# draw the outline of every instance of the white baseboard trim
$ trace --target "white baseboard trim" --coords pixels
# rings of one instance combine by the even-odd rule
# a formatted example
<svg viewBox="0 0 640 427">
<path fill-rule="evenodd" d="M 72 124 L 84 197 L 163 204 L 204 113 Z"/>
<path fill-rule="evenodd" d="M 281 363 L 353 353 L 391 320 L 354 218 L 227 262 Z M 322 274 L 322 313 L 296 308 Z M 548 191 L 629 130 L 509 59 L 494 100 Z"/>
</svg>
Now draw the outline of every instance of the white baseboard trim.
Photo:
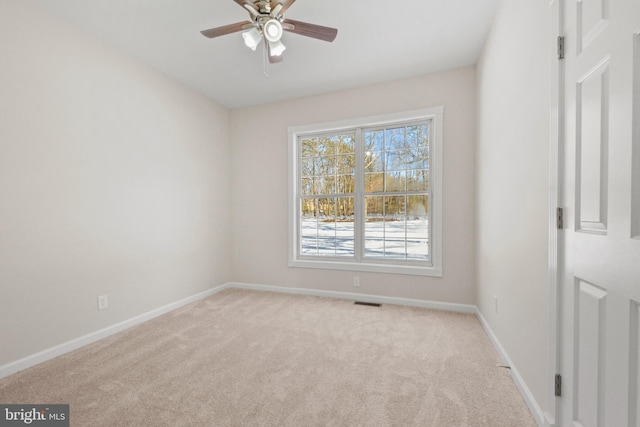
<svg viewBox="0 0 640 427">
<path fill-rule="evenodd" d="M 228 284 L 225 284 L 191 296 L 155 309 L 148 312 L 69 341 L 18 360 L 7 364 L 0 367 L 0 379 L 1 379 L 20 371 L 34 366 L 69 352 L 115 334 L 189 304 L 217 293 L 227 288 Z"/>
<path fill-rule="evenodd" d="M 539 405 L 516 368 L 512 363 L 510 358 L 494 333 L 480 311 L 476 308 L 476 314 L 489 338 L 493 344 L 500 357 L 505 365 L 510 367 L 510 371 L 512 378 L 535 420 L 539 427 L 545 426 L 545 419 L 544 412 Z"/>
<path fill-rule="evenodd" d="M 346 292 L 321 290 L 316 289 L 283 287 L 266 285 L 231 282 L 226 285 L 231 288 L 244 289 L 282 293 L 325 297 L 350 300 L 354 300 L 371 303 L 399 305 L 459 312 L 472 313 L 476 314 L 477 308 L 473 305 L 461 304 L 422 300 L 394 297 L 381 296 L 366 294 Z"/>
<path fill-rule="evenodd" d="M 158 308 L 124 321 L 31 355 L 0 367 L 0 379 L 21 371 L 115 334 L 177 309 L 188 304 L 208 297 L 228 288 L 246 289 L 251 290 L 325 297 L 374 303 L 400 305 L 468 313 L 472 313 L 477 316 L 499 355 L 505 364 L 511 367 L 511 376 L 539 426 L 543 426 L 545 418 L 543 412 L 510 359 L 506 352 L 477 307 L 473 305 L 450 303 L 356 293 L 320 290 L 316 289 L 284 287 L 234 282 L 230 282 Z"/>
<path fill-rule="evenodd" d="M 512 378 L 536 422 L 541 427 L 545 425 L 545 418 L 544 413 L 540 407 L 502 345 L 477 307 L 472 305 L 449 303 L 393 297 L 380 296 L 356 293 L 319 290 L 315 289 L 282 287 L 265 285 L 231 282 L 227 284 L 229 288 L 233 288 L 275 292 L 304 295 L 317 296 L 360 301 L 373 303 L 401 305 L 468 313 L 472 313 L 476 315 L 497 352 L 505 365 L 509 366 Z"/>
</svg>

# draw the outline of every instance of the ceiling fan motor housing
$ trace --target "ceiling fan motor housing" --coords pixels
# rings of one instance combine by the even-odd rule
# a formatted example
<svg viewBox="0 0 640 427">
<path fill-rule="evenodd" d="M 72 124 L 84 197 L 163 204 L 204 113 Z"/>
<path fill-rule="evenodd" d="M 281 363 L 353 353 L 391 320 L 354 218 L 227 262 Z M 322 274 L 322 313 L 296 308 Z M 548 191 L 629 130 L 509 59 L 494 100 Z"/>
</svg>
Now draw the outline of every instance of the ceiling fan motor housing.
<svg viewBox="0 0 640 427">
<path fill-rule="evenodd" d="M 255 3 L 255 7 L 260 13 L 265 14 L 270 14 L 271 12 L 271 5 L 269 1 L 256 1 Z"/>
</svg>

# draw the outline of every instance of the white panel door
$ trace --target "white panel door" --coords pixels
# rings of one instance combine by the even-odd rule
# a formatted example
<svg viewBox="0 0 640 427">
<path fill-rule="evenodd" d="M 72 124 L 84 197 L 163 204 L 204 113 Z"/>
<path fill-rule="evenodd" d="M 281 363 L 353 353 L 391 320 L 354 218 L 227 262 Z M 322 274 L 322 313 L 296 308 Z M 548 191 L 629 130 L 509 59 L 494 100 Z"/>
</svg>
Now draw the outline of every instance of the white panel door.
<svg viewBox="0 0 640 427">
<path fill-rule="evenodd" d="M 640 260 L 640 0 L 564 0 L 565 57 L 564 62 L 564 107 L 561 121 L 564 137 L 561 159 L 560 191 L 564 212 L 564 227 L 559 236 L 560 298 L 560 367 L 563 383 L 558 426 L 606 427 L 640 426 L 639 402 Z"/>
</svg>

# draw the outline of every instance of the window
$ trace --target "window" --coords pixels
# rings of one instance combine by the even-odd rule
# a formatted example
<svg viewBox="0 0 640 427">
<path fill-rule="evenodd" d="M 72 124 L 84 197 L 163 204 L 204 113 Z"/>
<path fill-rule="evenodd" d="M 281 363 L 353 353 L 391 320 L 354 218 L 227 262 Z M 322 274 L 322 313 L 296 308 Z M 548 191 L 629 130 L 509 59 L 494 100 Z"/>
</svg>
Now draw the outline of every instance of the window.
<svg viewBox="0 0 640 427">
<path fill-rule="evenodd" d="M 441 216 L 442 134 L 443 107 L 432 109 L 332 123 L 289 128 L 290 148 L 290 235 L 289 265 L 294 267 L 324 268 L 442 276 Z"/>
</svg>

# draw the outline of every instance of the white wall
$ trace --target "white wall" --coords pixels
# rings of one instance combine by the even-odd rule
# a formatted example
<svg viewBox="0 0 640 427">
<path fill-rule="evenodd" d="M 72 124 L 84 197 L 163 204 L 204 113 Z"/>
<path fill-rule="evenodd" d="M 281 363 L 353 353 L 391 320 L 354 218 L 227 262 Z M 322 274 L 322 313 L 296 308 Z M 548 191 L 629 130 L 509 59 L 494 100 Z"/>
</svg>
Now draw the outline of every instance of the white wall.
<svg viewBox="0 0 640 427">
<path fill-rule="evenodd" d="M 0 320 L 0 366 L 26 356 L 229 281 L 350 292 L 478 305 L 539 403 L 546 402 L 547 315 L 546 308 L 548 78 L 546 64 L 548 15 L 546 2 L 503 1 L 479 65 L 415 78 L 261 106 L 229 111 L 19 0 L 3 0 L 0 4 Z M 288 268 L 287 127 L 424 108 L 444 105 L 444 278 Z M 110 310 L 96 311 L 96 296 L 109 294 Z M 361 276 L 361 287 L 353 288 L 351 278 Z M 499 308 L 495 314 L 493 296 L 498 296 Z"/>
<path fill-rule="evenodd" d="M 468 304 L 475 304 L 474 236 L 475 94 L 475 66 L 430 75 L 256 107 L 237 109 L 231 111 L 233 214 L 233 278 L 238 282 L 350 292 Z M 444 201 L 443 278 L 292 268 L 288 268 L 288 227 L 287 206 L 288 194 L 287 127 L 419 109 L 444 105 Z M 358 289 L 352 286 L 354 274 L 361 277 L 361 285 Z"/>
<path fill-rule="evenodd" d="M 502 2 L 478 66 L 478 125 L 476 206 L 477 254 L 477 306 L 502 344 L 536 400 L 543 408 L 547 401 L 546 386 L 549 380 L 547 371 L 548 341 L 547 297 L 548 179 L 549 172 L 548 159 L 550 80 L 549 52 L 550 28 L 550 13 L 546 1 L 510 0 Z M 494 295 L 498 298 L 497 314 L 494 305 Z"/>
<path fill-rule="evenodd" d="M 0 366 L 15 360 L 230 281 L 229 112 L 197 94 L 19 0 L 1 0 L 0 15 Z M 110 309 L 97 312 L 96 299 L 101 294 L 109 294 Z"/>
</svg>

